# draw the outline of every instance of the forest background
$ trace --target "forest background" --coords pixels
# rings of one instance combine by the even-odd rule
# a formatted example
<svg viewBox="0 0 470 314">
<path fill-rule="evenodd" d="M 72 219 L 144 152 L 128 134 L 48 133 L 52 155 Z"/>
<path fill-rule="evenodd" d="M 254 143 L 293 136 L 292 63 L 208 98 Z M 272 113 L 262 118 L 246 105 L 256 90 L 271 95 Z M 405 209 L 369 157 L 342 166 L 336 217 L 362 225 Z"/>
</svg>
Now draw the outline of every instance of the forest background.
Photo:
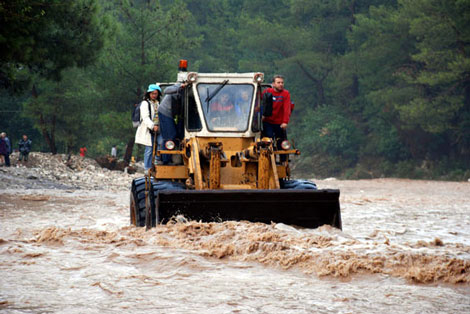
<svg viewBox="0 0 470 314">
<path fill-rule="evenodd" d="M 470 0 L 189 0 L 117 0 L 113 1 L 97 0 L 0 0 L 0 131 L 6 131 L 15 149 L 22 134 L 28 134 L 36 151 L 77 154 L 79 147 L 86 146 L 91 157 L 109 154 L 112 145 L 117 145 L 120 157 L 133 141 L 135 131 L 130 122 L 132 105 L 140 100 L 149 83 L 175 81 L 178 59 L 189 59 L 189 71 L 210 72 L 264 72 L 267 79 L 274 74 L 283 74 L 296 106 L 289 127 L 289 136 L 302 153 L 294 162 L 295 172 L 321 177 L 335 176 L 346 178 L 394 177 L 467 180 L 470 176 Z M 133 156 L 144 155 L 134 146 Z"/>
</svg>

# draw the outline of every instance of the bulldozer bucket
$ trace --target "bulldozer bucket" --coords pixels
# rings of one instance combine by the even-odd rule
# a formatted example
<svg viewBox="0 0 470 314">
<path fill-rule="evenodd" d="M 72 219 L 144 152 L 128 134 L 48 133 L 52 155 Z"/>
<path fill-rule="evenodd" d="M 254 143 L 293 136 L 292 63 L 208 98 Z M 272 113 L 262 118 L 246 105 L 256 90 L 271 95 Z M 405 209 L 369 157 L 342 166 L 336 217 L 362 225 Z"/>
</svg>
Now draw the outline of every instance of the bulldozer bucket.
<svg viewBox="0 0 470 314">
<path fill-rule="evenodd" d="M 181 215 L 190 220 L 213 222 L 232 220 L 239 221 L 243 220 L 266 223 L 281 223 L 309 228 L 315 228 L 326 224 L 342 229 L 339 201 L 339 190 L 327 189 L 323 190 L 161 190 L 155 200 L 158 221 L 165 223 L 174 216 Z"/>
</svg>

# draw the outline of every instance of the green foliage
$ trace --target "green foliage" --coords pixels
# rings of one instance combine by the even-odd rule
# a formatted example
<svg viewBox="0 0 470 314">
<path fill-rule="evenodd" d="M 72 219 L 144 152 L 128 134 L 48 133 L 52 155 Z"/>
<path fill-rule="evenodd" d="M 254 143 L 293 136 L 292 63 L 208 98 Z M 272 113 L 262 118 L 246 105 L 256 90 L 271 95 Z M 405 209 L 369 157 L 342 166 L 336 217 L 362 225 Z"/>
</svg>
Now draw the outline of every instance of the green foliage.
<svg viewBox="0 0 470 314">
<path fill-rule="evenodd" d="M 192 0 L 185 1 L 188 9 L 194 17 L 195 24 L 191 25 L 191 31 L 187 36 L 194 37 L 200 41 L 201 46 L 184 55 L 189 59 L 191 66 L 191 70 L 203 72 L 234 72 L 238 70 L 238 62 L 242 51 L 238 46 L 243 35 L 238 31 L 240 12 L 239 7 L 244 2 L 240 0 L 206 0 L 204 1 Z"/>
<path fill-rule="evenodd" d="M 83 145 L 88 147 L 90 155 L 108 154 L 112 145 L 117 145 L 121 153 L 131 143 L 135 133 L 129 122 L 132 105 L 140 100 L 149 83 L 175 81 L 177 59 L 189 59 L 189 70 L 204 72 L 264 72 L 266 78 L 279 73 L 286 77 L 286 85 L 296 105 L 289 124 L 289 138 L 295 139 L 302 152 L 301 159 L 295 163 L 295 171 L 308 171 L 320 176 L 340 175 L 350 178 L 366 178 L 384 175 L 420 178 L 464 178 L 470 168 L 470 0 L 331 0 L 284 0 L 275 2 L 264 0 L 113 0 L 44 1 L 0 0 L 0 45 L 0 84 L 16 94 L 29 87 L 30 93 L 15 96 L 4 91 L 0 93 L 1 126 L 11 134 L 25 132 L 44 137 L 40 147 L 73 152 Z M 23 112 L 11 114 L 18 126 L 10 121 L 8 111 L 16 108 Z M 143 152 L 135 148 L 135 157 L 140 158 Z M 35 138 L 34 146 L 42 141 Z"/>
<path fill-rule="evenodd" d="M 128 139 L 129 135 L 134 133 L 136 130 L 131 127 L 130 118 L 130 114 L 126 112 L 122 113 L 113 111 L 109 112 L 103 113 L 98 117 L 97 121 L 103 130 L 109 130 L 109 132 L 105 131 L 102 137 L 92 141 L 96 147 L 94 151 L 96 155 L 102 155 L 109 154 L 112 146 L 116 145 L 119 150 L 123 152 L 127 143 L 126 140 Z"/>
<path fill-rule="evenodd" d="M 36 80 L 34 88 L 35 96 L 28 99 L 24 104 L 24 109 L 25 115 L 35 121 L 34 126 L 46 137 L 48 137 L 51 142 L 52 147 L 60 147 L 65 146 L 67 151 L 75 150 L 91 139 L 89 125 L 94 120 L 93 109 L 94 100 L 97 99 L 98 92 L 95 87 L 93 81 L 89 80 L 84 71 L 79 69 L 71 69 L 63 71 L 62 80 L 58 82 L 41 79 Z"/>
<path fill-rule="evenodd" d="M 349 39 L 354 48 L 353 59 L 362 62 L 359 71 L 364 90 L 372 108 L 386 108 L 391 125 L 397 126 L 403 142 L 411 152 L 418 151 L 412 147 L 417 144 L 410 136 L 420 133 L 426 138 L 436 136 L 450 143 L 447 152 L 460 154 L 464 159 L 470 157 L 468 142 L 462 134 L 460 126 L 467 125 L 468 113 L 470 109 L 469 64 L 467 51 L 470 47 L 469 19 L 470 9 L 468 1 L 401 0 L 396 8 L 384 7 L 371 7 L 368 15 L 359 15 Z M 442 149 L 436 146 L 430 141 L 421 140 L 420 145 L 428 145 L 424 150 L 429 154 L 434 154 L 433 148 Z M 426 153 L 412 156 L 421 159 Z"/>
<path fill-rule="evenodd" d="M 32 150 L 42 150 L 41 143 L 42 143 L 40 134 L 34 129 L 32 120 L 23 116 L 22 115 L 22 103 L 26 100 L 27 96 L 25 95 L 20 96 L 15 94 L 12 95 L 5 90 L 0 90 L 0 132 L 6 132 L 13 145 L 13 149 L 18 149 L 17 145 L 16 145 L 21 138 L 23 134 L 27 134 L 33 143 Z"/>
<path fill-rule="evenodd" d="M 99 65 L 98 74 L 101 80 L 102 88 L 109 93 L 108 97 L 112 98 L 114 103 L 121 105 L 120 100 L 134 101 L 141 99 L 149 84 L 157 82 L 175 81 L 175 71 L 178 60 L 184 58 L 187 50 L 194 48 L 199 44 L 199 38 L 185 36 L 185 32 L 193 25 L 192 17 L 182 1 L 176 1 L 163 5 L 158 1 L 122 1 L 116 0 L 106 9 L 113 17 L 116 30 L 114 34 L 114 43 L 108 45 Z M 121 110 L 126 109 L 120 106 Z"/>
<path fill-rule="evenodd" d="M 362 138 L 359 131 L 354 123 L 338 111 L 330 106 L 320 106 L 305 117 L 302 123 L 302 127 L 312 130 L 311 136 L 302 136 L 299 144 L 302 150 L 308 153 L 317 153 L 319 152 L 343 158 L 348 161 L 353 161 L 357 160 Z"/>
<path fill-rule="evenodd" d="M 76 0 L 72 1 L 46 0 L 29 1 L 19 0 L 0 1 L 0 43 L 2 47 L 0 54 L 0 82 L 2 86 L 7 87 L 13 86 L 18 75 L 25 67 L 45 77 L 58 80 L 62 70 L 74 66 L 82 67 L 91 64 L 96 60 L 97 52 L 103 47 L 107 21 L 98 17 L 100 13 L 99 8 L 95 0 Z"/>
<path fill-rule="evenodd" d="M 412 55 L 413 60 L 421 65 L 418 71 L 404 74 L 404 78 L 408 83 L 421 87 L 421 93 L 417 94 L 407 105 L 398 106 L 398 109 L 404 120 L 413 125 L 418 125 L 428 132 L 433 133 L 443 133 L 454 128 L 455 123 L 460 123 L 459 116 L 470 109 L 468 90 L 470 74 L 470 61 L 466 52 L 470 47 L 470 23 L 468 19 L 470 8 L 468 1 L 422 1 L 401 1 L 402 7 L 399 13 L 409 19 L 409 33 L 416 38 L 417 52 Z"/>
<path fill-rule="evenodd" d="M 324 154 L 318 153 L 320 154 L 307 154 L 301 159 L 295 162 L 294 163 L 292 171 L 294 177 L 305 178 L 307 177 L 324 178 L 335 176 L 342 176 L 342 174 L 345 170 L 345 166 L 344 161 L 341 157 Z"/>
<path fill-rule="evenodd" d="M 97 152 L 104 152 L 108 153 L 112 143 L 120 145 L 123 152 L 126 145 L 133 145 L 135 130 L 131 127 L 130 116 L 134 104 L 140 101 L 147 89 L 148 85 L 157 82 L 171 82 L 176 80 L 177 60 L 187 58 L 188 52 L 198 47 L 200 40 L 199 35 L 188 35 L 194 27 L 194 19 L 182 1 L 133 1 L 117 0 L 112 2 L 104 2 L 105 10 L 111 17 L 113 28 L 113 38 L 105 48 L 100 60 L 92 69 L 93 76 L 101 95 L 95 102 L 98 106 L 96 116 L 100 122 L 95 128 L 103 131 L 100 137 L 95 136 L 91 142 L 91 146 L 95 148 Z"/>
</svg>

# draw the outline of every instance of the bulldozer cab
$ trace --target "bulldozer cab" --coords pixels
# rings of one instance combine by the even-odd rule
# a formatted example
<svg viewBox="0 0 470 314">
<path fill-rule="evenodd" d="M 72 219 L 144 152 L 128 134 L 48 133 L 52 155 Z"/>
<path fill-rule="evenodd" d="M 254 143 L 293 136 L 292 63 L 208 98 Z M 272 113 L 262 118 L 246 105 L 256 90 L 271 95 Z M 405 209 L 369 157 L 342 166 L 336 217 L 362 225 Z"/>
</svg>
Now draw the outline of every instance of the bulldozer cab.
<svg viewBox="0 0 470 314">
<path fill-rule="evenodd" d="M 188 86 L 185 91 L 184 103 L 185 113 L 185 137 L 192 137 L 196 136 L 203 137 L 260 137 L 261 106 L 260 103 L 261 85 L 254 81 L 255 73 L 237 74 L 198 74 L 194 73 L 192 77 L 197 74 L 197 81 Z"/>
<path fill-rule="evenodd" d="M 178 141 L 165 140 L 164 147 L 156 151 L 157 155 L 167 154 L 179 157 L 180 162 L 164 165 L 155 165 L 144 178 L 134 180 L 131 189 L 131 224 L 150 227 L 165 222 L 178 215 L 182 215 L 189 219 L 204 221 L 245 220 L 269 223 L 280 222 L 305 227 L 316 227 L 326 224 L 341 228 L 338 190 L 318 190 L 314 183 L 306 180 L 294 180 L 290 179 L 289 156 L 301 154 L 286 140 L 277 148 L 273 139 L 262 137 L 262 115 L 263 109 L 261 98 L 264 77 L 263 73 L 200 73 L 183 71 L 178 72 L 177 83 L 184 83 L 181 100 L 184 123 L 184 137 Z M 288 158 L 279 158 L 285 154 Z"/>
<path fill-rule="evenodd" d="M 273 141 L 267 138 L 261 139 L 261 120 L 262 110 L 261 99 L 262 83 L 264 78 L 262 73 L 212 73 L 178 72 L 178 83 L 186 83 L 182 93 L 182 101 L 184 116 L 184 138 L 177 141 L 175 148 L 171 152 L 166 148 L 159 150 L 157 154 L 170 154 L 182 156 L 182 164 L 170 166 L 157 166 L 154 176 L 158 179 L 188 179 L 192 188 L 199 190 L 210 189 L 223 189 L 227 190 L 242 189 L 271 189 L 280 188 L 279 179 L 286 179 L 289 175 L 288 161 L 281 164 L 276 161 L 278 154 L 294 154 L 299 152 L 289 147 L 281 152 L 276 147 L 272 145 Z M 262 158 L 256 157 L 261 150 L 266 151 Z"/>
</svg>

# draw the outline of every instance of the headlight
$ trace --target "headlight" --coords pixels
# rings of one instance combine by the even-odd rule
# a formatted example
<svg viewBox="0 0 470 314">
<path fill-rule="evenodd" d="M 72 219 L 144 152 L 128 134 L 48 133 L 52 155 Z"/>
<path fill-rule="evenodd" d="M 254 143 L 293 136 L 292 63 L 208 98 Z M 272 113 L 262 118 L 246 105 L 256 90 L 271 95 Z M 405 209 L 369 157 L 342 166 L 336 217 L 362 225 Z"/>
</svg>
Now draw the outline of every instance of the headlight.
<svg viewBox="0 0 470 314">
<path fill-rule="evenodd" d="M 254 82 L 257 83 L 262 83 L 264 80 L 264 74 L 262 73 L 256 73 L 254 76 Z"/>
<path fill-rule="evenodd" d="M 291 145 L 289 141 L 288 140 L 284 140 L 283 142 L 282 140 L 281 147 L 284 150 L 289 150 L 291 147 Z"/>
<path fill-rule="evenodd" d="M 190 72 L 187 77 L 187 80 L 192 83 L 196 82 L 197 80 L 197 73 L 193 72 Z"/>
<path fill-rule="evenodd" d="M 173 150 L 175 147 L 175 143 L 172 141 L 170 140 L 165 143 L 165 148 L 168 150 Z"/>
</svg>

